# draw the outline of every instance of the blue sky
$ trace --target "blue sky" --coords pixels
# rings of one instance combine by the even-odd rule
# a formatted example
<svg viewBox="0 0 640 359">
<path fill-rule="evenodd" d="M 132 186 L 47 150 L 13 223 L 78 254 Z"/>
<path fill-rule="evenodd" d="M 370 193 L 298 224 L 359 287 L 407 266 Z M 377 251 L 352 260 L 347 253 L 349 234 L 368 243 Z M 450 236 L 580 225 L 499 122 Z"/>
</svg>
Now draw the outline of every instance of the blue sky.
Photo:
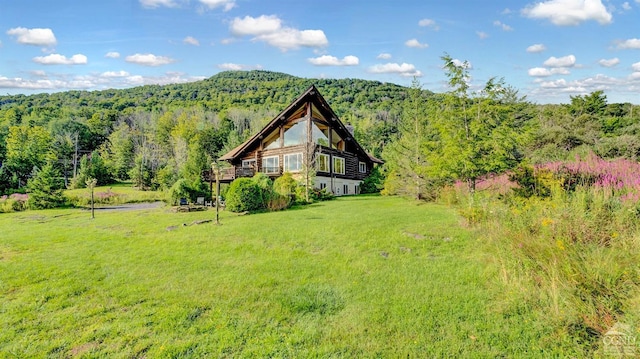
<svg viewBox="0 0 640 359">
<path fill-rule="evenodd" d="M 640 105 L 640 0 L 558 0 L 530 1 L 342 0 L 306 1 L 302 0 L 0 0 L 0 93 L 14 94 L 131 87 L 146 84 L 180 83 L 207 78 L 221 71 L 261 69 L 310 78 L 359 78 L 408 85 L 415 75 L 426 89 L 438 92 L 447 90 L 440 57 L 445 53 L 471 64 L 472 88 L 479 88 L 491 77 L 502 77 L 530 100 L 539 103 L 567 103 L 571 97 L 603 89 L 610 102 L 631 102 Z"/>
</svg>

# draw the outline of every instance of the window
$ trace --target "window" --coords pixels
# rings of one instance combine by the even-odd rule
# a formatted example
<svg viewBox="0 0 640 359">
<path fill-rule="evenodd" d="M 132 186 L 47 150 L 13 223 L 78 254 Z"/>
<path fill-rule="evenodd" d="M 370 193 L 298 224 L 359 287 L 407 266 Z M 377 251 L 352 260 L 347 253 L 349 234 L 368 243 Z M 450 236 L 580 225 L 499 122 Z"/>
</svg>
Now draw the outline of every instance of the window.
<svg viewBox="0 0 640 359">
<path fill-rule="evenodd" d="M 302 153 L 296 153 L 294 154 L 288 154 L 284 155 L 284 171 L 287 172 L 298 172 L 302 170 L 303 160 Z"/>
<path fill-rule="evenodd" d="M 319 189 L 322 190 L 326 189 L 327 187 L 327 183 L 323 182 L 320 182 L 319 185 Z"/>
<path fill-rule="evenodd" d="M 285 128 L 284 137 L 284 146 L 290 146 L 302 144 L 306 142 L 306 121 L 301 121 L 290 126 L 292 127 Z"/>
<path fill-rule="evenodd" d="M 278 174 L 279 172 L 279 160 L 278 156 L 273 156 L 271 157 L 266 157 L 262 159 L 262 171 L 267 174 Z"/>
<path fill-rule="evenodd" d="M 345 162 L 344 158 L 337 157 L 333 157 L 333 172 L 336 174 L 345 174 Z"/>
<path fill-rule="evenodd" d="M 367 167 L 365 162 L 359 162 L 359 172 L 362 173 L 366 173 L 367 171 Z"/>
<path fill-rule="evenodd" d="M 280 136 L 279 138 L 280 131 L 281 130 L 277 129 L 271 133 L 264 141 L 263 145 L 264 149 L 271 149 L 280 148 Z"/>
<path fill-rule="evenodd" d="M 323 146 L 329 147 L 329 137 L 328 139 L 329 130 L 327 125 L 324 125 L 314 121 L 313 123 L 314 125 L 312 129 L 313 141 L 317 144 Z"/>
<path fill-rule="evenodd" d="M 330 172 L 329 160 L 329 156 L 328 154 L 324 154 L 318 153 L 317 156 L 317 170 L 320 172 Z"/>
<path fill-rule="evenodd" d="M 251 159 L 249 160 L 243 160 L 242 163 L 242 167 L 245 168 L 255 168 L 256 164 L 256 160 L 255 159 Z"/>
<path fill-rule="evenodd" d="M 331 148 L 336 149 L 340 151 L 344 151 L 345 149 L 344 144 L 345 144 L 343 139 L 339 136 L 335 130 L 332 130 L 332 139 Z"/>
<path fill-rule="evenodd" d="M 348 185 L 344 184 L 346 185 L 343 185 L 343 188 L 344 194 L 349 194 Z"/>
</svg>

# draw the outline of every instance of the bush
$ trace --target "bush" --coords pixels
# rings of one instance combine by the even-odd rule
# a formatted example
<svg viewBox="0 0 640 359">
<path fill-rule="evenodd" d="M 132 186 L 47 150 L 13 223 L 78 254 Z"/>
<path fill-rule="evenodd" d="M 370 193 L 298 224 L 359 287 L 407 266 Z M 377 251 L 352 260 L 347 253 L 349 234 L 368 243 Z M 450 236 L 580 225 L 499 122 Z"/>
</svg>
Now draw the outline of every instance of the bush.
<svg viewBox="0 0 640 359">
<path fill-rule="evenodd" d="M 226 208 L 233 212 L 239 212 L 260 210 L 265 208 L 262 191 L 260 187 L 252 179 L 246 178 L 238 178 L 231 183 L 226 194 Z"/>
<path fill-rule="evenodd" d="M 276 178 L 273 184 L 273 191 L 278 194 L 282 196 L 290 198 L 293 201 L 295 201 L 295 195 L 298 185 L 297 181 L 293 177 L 291 173 L 286 172 L 280 177 Z"/>
<path fill-rule="evenodd" d="M 379 193 L 383 187 L 384 177 L 380 171 L 378 167 L 374 167 L 368 177 L 366 177 L 360 186 L 360 193 L 364 194 Z"/>
<path fill-rule="evenodd" d="M 178 205 L 180 198 L 190 198 L 191 190 L 187 183 L 186 179 L 180 179 L 175 182 L 173 186 L 169 190 L 169 200 L 171 205 Z"/>
<path fill-rule="evenodd" d="M 26 204 L 28 199 L 28 195 L 19 193 L 15 193 L 7 197 L 8 196 L 4 196 L 0 197 L 0 213 L 7 213 L 21 211 L 28 209 Z"/>
<path fill-rule="evenodd" d="M 262 204 L 261 207 L 263 208 L 267 208 L 271 199 L 274 195 L 273 188 L 273 182 L 265 173 L 257 172 L 251 180 L 260 188 L 260 200 Z"/>
</svg>

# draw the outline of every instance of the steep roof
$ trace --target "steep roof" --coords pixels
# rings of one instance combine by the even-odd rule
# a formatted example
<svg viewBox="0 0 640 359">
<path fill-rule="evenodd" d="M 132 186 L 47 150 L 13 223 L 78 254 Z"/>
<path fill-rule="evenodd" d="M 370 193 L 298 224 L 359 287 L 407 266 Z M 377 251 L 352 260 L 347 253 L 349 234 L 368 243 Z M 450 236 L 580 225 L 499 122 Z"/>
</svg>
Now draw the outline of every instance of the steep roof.
<svg viewBox="0 0 640 359">
<path fill-rule="evenodd" d="M 366 152 L 355 139 L 351 133 L 339 119 L 338 117 L 314 85 L 312 85 L 302 94 L 265 126 L 264 128 L 244 142 L 233 149 L 221 157 L 220 160 L 230 161 L 235 159 L 256 142 L 260 140 L 273 131 L 305 102 L 312 102 L 317 106 L 318 110 L 323 112 L 326 117 L 331 120 L 331 124 L 343 135 L 351 139 L 355 145 L 357 151 L 363 154 L 373 162 L 381 164 L 383 161 L 374 157 Z"/>
</svg>

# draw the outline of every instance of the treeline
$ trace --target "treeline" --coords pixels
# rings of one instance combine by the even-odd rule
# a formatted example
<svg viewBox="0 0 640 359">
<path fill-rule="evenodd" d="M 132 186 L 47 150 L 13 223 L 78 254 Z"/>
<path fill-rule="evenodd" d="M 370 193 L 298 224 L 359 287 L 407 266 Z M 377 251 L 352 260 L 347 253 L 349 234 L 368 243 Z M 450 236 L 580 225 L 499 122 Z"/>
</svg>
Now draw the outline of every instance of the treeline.
<svg viewBox="0 0 640 359">
<path fill-rule="evenodd" d="M 52 163 L 54 171 L 67 187 L 82 187 L 87 177 L 97 178 L 100 185 L 115 180 L 132 180 L 137 187 L 168 189 L 179 179 L 187 181 L 195 196 L 206 187 L 200 181 L 201 172 L 209 168 L 212 161 L 256 132 L 312 84 L 319 88 L 343 121 L 357 125 L 359 139 L 371 152 L 379 154 L 394 132 L 407 94 L 407 89 L 398 85 L 360 80 L 303 79 L 284 74 L 262 71 L 224 72 L 206 80 L 185 84 L 161 86 L 146 86 L 122 90 L 88 91 L 71 91 L 51 94 L 0 96 L 0 194 L 24 189 L 29 179 L 47 163 Z"/>
<path fill-rule="evenodd" d="M 624 157 L 636 160 L 640 154 L 640 107 L 629 104 L 609 104 L 601 91 L 571 98 L 571 103 L 562 105 L 534 105 L 519 96 L 516 90 L 499 80 L 492 80 L 479 92 L 471 91 L 464 76 L 468 76 L 464 67 L 449 66 L 452 93 L 436 94 L 422 89 L 417 82 L 410 88 L 381 82 L 352 79 L 307 79 L 266 71 L 224 72 L 205 80 L 185 84 L 138 87 L 124 90 L 72 91 L 51 94 L 0 96 L 0 194 L 24 190 L 29 180 L 49 162 L 56 177 L 68 187 L 82 187 L 87 177 L 97 178 L 100 185 L 116 180 L 132 180 L 137 187 L 167 189 L 183 178 L 195 194 L 207 188 L 200 180 L 202 171 L 208 169 L 212 161 L 256 132 L 312 84 L 317 87 L 343 121 L 354 126 L 356 138 L 370 153 L 386 160 L 385 173 L 394 180 L 386 182 L 390 193 L 412 192 L 417 198 L 427 197 L 431 186 L 450 179 L 463 179 L 473 186 L 473 181 L 484 174 L 503 170 L 525 159 L 534 163 L 567 158 L 572 152 L 589 149 L 604 157 Z M 404 183 L 410 183 L 414 190 L 402 189 Z"/>
</svg>

